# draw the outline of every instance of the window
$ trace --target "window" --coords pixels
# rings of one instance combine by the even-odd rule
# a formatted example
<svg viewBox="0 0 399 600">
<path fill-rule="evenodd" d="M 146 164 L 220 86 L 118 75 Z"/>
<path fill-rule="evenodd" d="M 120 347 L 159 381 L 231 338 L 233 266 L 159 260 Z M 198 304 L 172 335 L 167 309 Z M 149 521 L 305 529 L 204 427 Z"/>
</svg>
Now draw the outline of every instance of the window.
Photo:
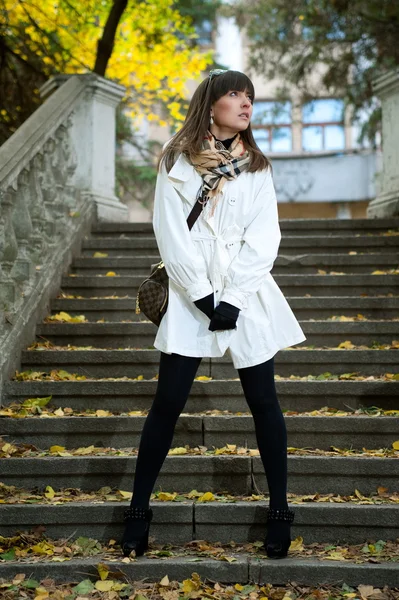
<svg viewBox="0 0 399 600">
<path fill-rule="evenodd" d="M 342 100 L 338 99 L 316 99 L 303 105 L 302 114 L 302 147 L 304 151 L 341 150 L 345 148 L 344 121 L 344 104 Z"/>
<path fill-rule="evenodd" d="M 251 125 L 255 141 L 262 152 L 288 152 L 292 150 L 292 129 L 291 102 L 265 101 L 254 101 Z"/>
<path fill-rule="evenodd" d="M 207 45 L 212 44 L 212 33 L 214 27 L 212 21 L 208 20 L 209 19 L 205 19 L 199 24 L 194 24 L 196 34 L 199 36 L 196 42 L 199 45 Z"/>
</svg>

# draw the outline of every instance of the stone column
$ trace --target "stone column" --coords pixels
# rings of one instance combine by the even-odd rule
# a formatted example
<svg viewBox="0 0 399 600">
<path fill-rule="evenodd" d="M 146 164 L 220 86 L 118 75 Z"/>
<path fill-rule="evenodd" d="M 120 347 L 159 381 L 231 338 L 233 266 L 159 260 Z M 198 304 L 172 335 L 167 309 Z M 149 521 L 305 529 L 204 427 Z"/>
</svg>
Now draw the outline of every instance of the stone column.
<svg viewBox="0 0 399 600">
<path fill-rule="evenodd" d="M 103 77 L 91 73 L 82 75 L 73 75 L 73 77 L 83 78 L 87 83 L 84 101 L 80 102 L 74 112 L 73 124 L 71 135 L 76 152 L 76 162 L 77 166 L 74 176 L 74 184 L 79 190 L 83 197 L 92 198 L 97 208 L 97 219 L 103 221 L 128 221 L 128 209 L 115 194 L 115 165 L 116 137 L 115 108 L 124 96 L 125 88 Z M 40 88 L 41 97 L 45 97 L 59 87 L 71 76 L 62 74 L 53 77 Z"/>
<path fill-rule="evenodd" d="M 388 72 L 374 80 L 373 85 L 374 90 L 381 100 L 382 106 L 382 135 L 383 153 L 382 157 L 383 167 L 381 175 L 380 191 L 375 199 L 371 201 L 367 209 L 367 217 L 387 217 L 399 215 L 399 69 Z"/>
</svg>

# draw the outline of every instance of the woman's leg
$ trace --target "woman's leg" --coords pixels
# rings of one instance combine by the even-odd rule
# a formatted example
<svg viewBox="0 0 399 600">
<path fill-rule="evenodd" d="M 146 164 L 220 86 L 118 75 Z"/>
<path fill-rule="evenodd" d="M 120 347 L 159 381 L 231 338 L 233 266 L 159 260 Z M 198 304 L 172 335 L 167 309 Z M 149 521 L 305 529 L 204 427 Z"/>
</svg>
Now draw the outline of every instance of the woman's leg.
<svg viewBox="0 0 399 600">
<path fill-rule="evenodd" d="M 198 357 L 188 357 L 176 354 L 168 354 L 161 352 L 157 390 L 153 403 L 145 421 L 142 431 L 135 471 L 133 496 L 131 502 L 131 506 L 138 506 L 148 508 L 151 494 L 161 468 L 171 446 L 174 434 L 175 425 L 185 405 L 197 371 L 202 359 Z"/>
<path fill-rule="evenodd" d="M 254 421 L 257 443 L 267 479 L 270 497 L 269 504 L 271 508 L 287 508 L 287 434 L 285 421 L 277 397 L 274 376 L 274 356 L 270 360 L 255 366 L 238 370 L 245 397 L 253 417 Z M 289 524 L 281 522 L 270 523 L 269 537 L 284 537 L 289 535 Z"/>
</svg>

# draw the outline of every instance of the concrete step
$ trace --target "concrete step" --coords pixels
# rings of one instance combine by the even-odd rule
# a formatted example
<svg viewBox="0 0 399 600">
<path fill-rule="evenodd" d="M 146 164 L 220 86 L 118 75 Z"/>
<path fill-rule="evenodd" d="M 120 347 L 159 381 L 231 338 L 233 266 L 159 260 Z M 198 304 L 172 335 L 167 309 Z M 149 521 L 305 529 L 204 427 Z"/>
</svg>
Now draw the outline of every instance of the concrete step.
<svg viewBox="0 0 399 600">
<path fill-rule="evenodd" d="M 29 573 L 29 577 L 40 581 L 49 578 L 59 583 L 75 582 L 87 578 L 98 581 L 98 566 L 100 562 L 108 566 L 109 570 L 131 582 L 137 581 L 158 582 L 167 574 L 170 581 L 181 581 L 192 578 L 194 571 L 202 581 L 229 584 L 269 584 L 282 586 L 295 581 L 297 585 L 316 586 L 318 590 L 321 583 L 338 585 L 337 596 L 341 595 L 343 583 L 355 587 L 361 584 L 369 585 L 386 590 L 386 586 L 393 588 L 391 598 L 395 598 L 394 594 L 397 589 L 397 562 L 373 558 L 379 562 L 368 561 L 361 564 L 350 560 L 340 561 L 303 557 L 290 555 L 282 560 L 272 560 L 267 558 L 264 552 L 256 553 L 233 550 L 228 545 L 224 554 L 229 560 L 205 556 L 202 552 L 174 543 L 172 556 L 156 556 L 149 554 L 127 563 L 122 562 L 122 553 L 118 559 L 113 555 L 100 553 L 92 557 L 69 559 L 65 562 L 53 562 L 49 559 L 26 558 L 20 562 L 8 561 L 0 566 L 0 576 L 5 580 L 12 580 L 19 573 Z"/>
<path fill-rule="evenodd" d="M 27 398 L 52 396 L 51 402 L 54 407 L 70 407 L 77 410 L 100 409 L 115 411 L 149 410 L 156 391 L 157 381 L 117 381 L 113 380 L 71 381 L 9 381 L 4 383 L 3 402 L 6 405 L 14 401 L 19 402 Z M 302 380 L 282 381 L 276 380 L 276 388 L 282 410 L 307 411 L 319 409 L 325 406 L 346 410 L 375 406 L 390 410 L 399 409 L 399 381 L 306 381 Z M 245 412 L 249 409 L 244 397 L 240 380 L 228 380 L 194 381 L 185 409 L 187 413 L 196 413 L 211 410 L 227 410 L 233 412 Z"/>
<path fill-rule="evenodd" d="M 397 253 L 372 253 L 355 255 L 341 254 L 307 254 L 299 256 L 279 255 L 271 271 L 273 275 L 294 273 L 303 274 L 317 274 L 318 269 L 322 269 L 350 273 L 361 273 L 370 274 L 376 270 L 386 270 L 399 268 L 399 257 Z M 90 275 L 105 274 L 111 270 L 121 275 L 148 275 L 153 264 L 160 260 L 160 256 L 143 256 L 98 258 L 88 257 L 76 257 L 70 269 L 71 273 L 90 276 Z"/>
<path fill-rule="evenodd" d="M 38 324 L 36 328 L 36 335 L 39 339 L 44 338 L 57 345 L 67 346 L 68 344 L 82 346 L 91 346 L 110 349 L 117 348 L 152 346 L 154 341 L 156 330 L 153 323 L 127 322 L 89 323 L 46 323 Z M 310 345 L 335 347 L 346 340 L 350 340 L 354 344 L 370 345 L 374 342 L 391 344 L 393 339 L 399 339 L 399 321 L 299 321 L 307 339 L 296 346 Z"/>
<path fill-rule="evenodd" d="M 328 236 L 324 235 L 295 235 L 283 236 L 279 248 L 279 254 L 323 254 L 334 251 L 339 253 L 352 251 L 361 252 L 385 252 L 392 253 L 399 245 L 399 236 L 370 235 L 354 234 L 349 231 L 348 233 Z M 82 246 L 82 256 L 92 256 L 95 251 L 107 252 L 109 256 L 132 256 L 140 254 L 155 256 L 159 255 L 156 241 L 154 236 L 142 237 L 126 237 L 94 237 L 84 240 Z"/>
<path fill-rule="evenodd" d="M 46 449 L 56 444 L 69 449 L 88 446 L 117 448 L 138 447 L 146 416 L 123 416 L 93 417 L 66 416 L 51 419 L 35 417 L 15 418 L 2 418 L 1 435 L 7 442 L 32 444 L 41 449 Z M 399 419 L 394 417 L 345 416 L 335 417 L 285 415 L 288 438 L 288 446 L 298 448 L 312 448 L 331 451 L 331 447 L 346 448 L 362 450 L 362 448 L 373 449 L 392 447 L 392 443 L 399 439 Z M 234 415 L 213 416 L 184 414 L 178 418 L 171 447 L 184 447 L 187 443 L 190 447 L 201 446 L 223 448 L 227 443 L 250 448 L 258 448 L 252 414 L 238 416 Z"/>
<path fill-rule="evenodd" d="M 285 297 L 298 319 L 315 319 L 320 320 L 338 315 L 351 316 L 356 316 L 360 313 L 368 319 L 387 319 L 399 316 L 399 295 L 390 297 L 357 297 L 355 302 L 353 296 L 329 297 Z M 51 301 L 51 314 L 55 314 L 61 311 L 68 312 L 72 317 L 83 313 L 89 321 L 95 321 L 104 318 L 108 321 L 120 321 L 128 319 L 134 321 L 143 321 L 147 319 L 143 314 L 135 315 L 135 307 L 132 298 L 119 298 L 115 299 L 101 298 L 96 300 L 84 298 L 80 299 L 56 298 Z M 156 333 L 155 326 L 152 332 Z"/>
<path fill-rule="evenodd" d="M 244 501 L 239 499 L 233 502 L 216 502 L 204 503 L 189 501 L 174 502 L 154 501 L 149 503 L 154 512 L 149 534 L 155 544 L 183 544 L 195 539 L 206 540 L 211 543 L 229 544 L 232 540 L 239 544 L 263 541 L 266 533 L 266 519 L 267 501 Z M 296 513 L 291 529 L 291 539 L 301 536 L 305 545 L 316 543 L 330 543 L 336 545 L 364 543 L 366 539 L 393 540 L 399 536 L 399 506 L 394 504 L 374 505 L 364 505 L 349 503 L 316 503 L 300 504 L 289 503 L 289 507 Z M 39 525 L 46 527 L 46 536 L 53 538 L 70 537 L 74 540 L 80 534 L 107 543 L 111 538 L 120 541 L 123 531 L 123 513 L 127 503 L 106 502 L 99 504 L 87 502 L 72 502 L 65 504 L 30 505 L 24 504 L 0 505 L 0 536 L 12 536 L 16 531 L 28 530 Z"/>
<path fill-rule="evenodd" d="M 285 295 L 294 296 L 304 296 L 308 294 L 312 296 L 350 296 L 388 294 L 398 295 L 399 289 L 399 275 L 377 275 L 355 274 L 333 275 L 287 274 L 283 275 L 277 275 L 273 278 Z M 69 275 L 62 278 L 61 287 L 66 293 L 85 297 L 96 296 L 109 296 L 115 294 L 119 296 L 128 295 L 133 296 L 137 294 L 138 288 L 144 279 L 142 275 L 120 276 L 113 277 L 99 276 Z"/>
<path fill-rule="evenodd" d="M 154 377 L 158 372 L 160 352 L 155 350 L 73 350 L 23 351 L 21 355 L 21 371 L 29 370 L 49 372 L 54 369 L 65 369 L 70 372 L 95 378 L 108 377 L 132 377 L 133 373 L 141 374 L 147 379 Z M 293 349 L 278 352 L 275 358 L 275 374 L 283 377 L 317 375 L 327 372 L 334 374 L 351 373 L 356 372 L 361 375 L 381 375 L 387 372 L 392 373 L 398 370 L 398 350 L 301 350 Z M 211 376 L 215 379 L 232 379 L 237 377 L 237 371 L 234 367 L 230 358 L 228 356 L 221 358 L 203 359 L 198 374 Z"/>
<path fill-rule="evenodd" d="M 306 218 L 280 219 L 279 224 L 283 234 L 307 235 L 312 234 L 324 235 L 335 234 L 338 232 L 353 233 L 361 233 L 370 232 L 375 233 L 399 229 L 399 218 L 395 217 L 387 218 L 362 218 L 346 219 L 318 218 L 310 219 Z M 98 222 L 92 229 L 93 236 L 127 235 L 136 237 L 140 235 L 147 235 L 153 233 L 153 228 L 152 223 Z"/>
<path fill-rule="evenodd" d="M 84 491 L 97 489 L 107 486 L 123 490 L 132 490 L 137 455 L 97 456 L 90 455 L 62 457 L 57 456 L 2 458 L 2 483 L 30 489 L 48 485 L 56 489 L 73 486 Z M 379 485 L 396 491 L 399 474 L 399 462 L 397 458 L 337 456 L 302 456 L 288 455 L 288 492 L 299 494 L 314 494 L 315 490 L 321 494 L 352 494 L 356 488 L 363 494 L 373 494 Z M 167 455 L 153 490 L 179 490 L 186 493 L 194 489 L 219 493 L 242 494 L 265 493 L 268 489 L 261 456 L 221 455 Z"/>
</svg>

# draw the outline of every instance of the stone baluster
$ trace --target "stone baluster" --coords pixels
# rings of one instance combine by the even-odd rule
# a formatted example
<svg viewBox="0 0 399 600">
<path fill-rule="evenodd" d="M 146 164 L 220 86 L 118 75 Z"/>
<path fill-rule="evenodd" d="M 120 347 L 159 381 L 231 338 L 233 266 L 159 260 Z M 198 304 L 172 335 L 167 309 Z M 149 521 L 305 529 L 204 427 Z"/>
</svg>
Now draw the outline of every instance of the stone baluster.
<svg viewBox="0 0 399 600">
<path fill-rule="evenodd" d="M 15 282 L 11 276 L 12 269 L 18 254 L 18 242 L 14 231 L 12 219 L 12 209 L 15 192 L 11 187 L 4 191 L 0 191 L 0 294 L 1 310 L 5 311 L 9 311 L 16 301 L 17 297 L 17 287 Z"/>
<path fill-rule="evenodd" d="M 44 200 L 42 188 L 43 172 L 43 156 L 40 152 L 32 159 L 30 167 L 30 183 L 31 205 L 30 210 L 33 228 L 42 241 L 42 255 L 45 256 L 48 251 L 49 246 L 51 246 L 55 231 L 55 224 Z"/>
<path fill-rule="evenodd" d="M 18 244 L 18 253 L 11 272 L 11 276 L 17 281 L 22 283 L 25 287 L 29 287 L 29 283 L 33 276 L 35 270 L 31 256 L 31 247 L 30 240 L 33 230 L 32 223 L 28 207 L 29 201 L 29 170 L 23 169 L 20 173 L 17 179 L 18 184 L 12 214 L 12 221 Z"/>
</svg>

